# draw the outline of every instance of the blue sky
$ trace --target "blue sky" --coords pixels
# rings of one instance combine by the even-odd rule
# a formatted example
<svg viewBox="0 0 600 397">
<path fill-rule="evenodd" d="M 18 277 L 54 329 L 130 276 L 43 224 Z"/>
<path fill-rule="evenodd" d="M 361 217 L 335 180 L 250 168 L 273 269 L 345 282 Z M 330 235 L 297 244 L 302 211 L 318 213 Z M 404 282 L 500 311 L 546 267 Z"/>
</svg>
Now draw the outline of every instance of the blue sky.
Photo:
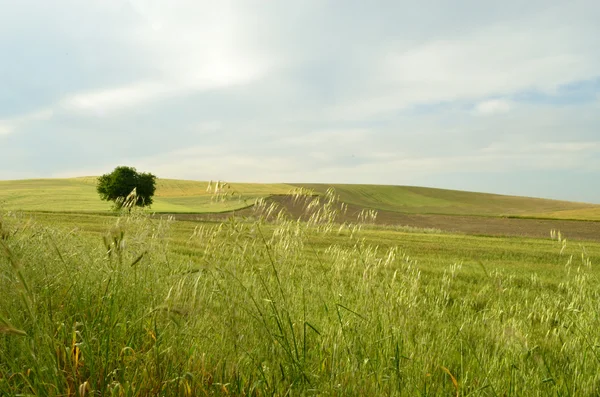
<svg viewBox="0 0 600 397">
<path fill-rule="evenodd" d="M 600 26 L 600 3 L 594 0 L 506 2 L 457 1 L 266 1 L 60 0 L 49 2 L 36 0 L 0 1 L 0 77 L 0 179 L 96 175 L 110 171 L 117 165 L 131 165 L 162 177 L 255 182 L 319 182 L 405 184 L 566 199 L 600 203 Z"/>
</svg>

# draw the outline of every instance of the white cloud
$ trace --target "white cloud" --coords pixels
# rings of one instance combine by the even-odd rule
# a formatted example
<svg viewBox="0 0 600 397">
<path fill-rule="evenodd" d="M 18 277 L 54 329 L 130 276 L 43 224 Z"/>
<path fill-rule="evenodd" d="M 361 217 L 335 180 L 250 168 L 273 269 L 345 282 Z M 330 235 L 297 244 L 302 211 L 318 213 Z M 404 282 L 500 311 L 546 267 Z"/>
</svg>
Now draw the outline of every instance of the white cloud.
<svg viewBox="0 0 600 397">
<path fill-rule="evenodd" d="M 302 147 L 311 146 L 317 148 L 334 152 L 337 146 L 360 143 L 364 142 L 372 133 L 372 131 L 365 129 L 347 128 L 349 129 L 318 129 L 305 133 L 284 137 L 277 142 L 285 146 Z"/>
<path fill-rule="evenodd" d="M 512 155 L 516 154 L 523 155 L 530 155 L 561 154 L 565 155 L 578 153 L 581 154 L 588 152 L 593 153 L 600 149 L 600 141 L 575 141 L 553 142 L 529 142 L 520 140 L 508 140 L 504 141 L 495 141 L 480 150 L 487 155 Z"/>
<path fill-rule="evenodd" d="M 300 163 L 293 157 L 274 154 L 267 156 L 255 156 L 241 153 L 221 147 L 195 146 L 161 154 L 161 155 L 128 160 L 127 164 L 132 164 L 138 168 L 150 170 L 160 177 L 171 178 L 205 180 L 217 179 L 241 182 L 253 182 L 283 180 L 285 176 L 299 169 Z"/>
<path fill-rule="evenodd" d="M 600 142 L 498 142 L 476 150 L 454 154 L 449 150 L 438 155 L 414 153 L 411 149 L 390 151 L 388 146 L 396 146 L 396 142 L 376 145 L 356 157 L 356 161 L 341 165 L 337 160 L 337 149 L 332 142 L 313 141 L 309 139 L 298 143 L 301 148 L 291 152 L 284 147 L 290 142 L 283 140 L 269 152 L 254 155 L 235 145 L 228 148 L 220 146 L 196 146 L 138 159 L 129 159 L 127 163 L 143 169 L 148 169 L 162 177 L 184 178 L 200 180 L 220 178 L 226 180 L 241 182 L 261 181 L 266 182 L 302 182 L 375 183 L 393 184 L 418 183 L 419 177 L 454 172 L 514 172 L 525 169 L 534 170 L 549 170 L 595 169 L 600 167 L 600 159 L 589 158 L 600 148 Z M 348 144 L 348 149 L 360 154 L 367 141 L 358 139 Z"/>
<path fill-rule="evenodd" d="M 539 146 L 542 148 L 553 151 L 566 152 L 574 152 L 595 151 L 600 150 L 600 142 L 570 142 L 557 142 L 541 143 Z"/>
<path fill-rule="evenodd" d="M 21 118 L 21 122 L 32 121 L 47 120 L 53 117 L 54 113 L 52 109 L 46 108 L 44 108 L 28 114 Z"/>
<path fill-rule="evenodd" d="M 248 83 L 261 77 L 268 69 L 265 65 L 252 64 L 243 60 L 232 58 L 226 60 L 224 59 L 210 62 L 203 66 L 195 69 L 193 63 L 186 65 L 191 69 L 187 71 L 173 69 L 171 75 L 165 74 L 165 78 L 155 81 L 142 81 L 115 87 L 76 93 L 63 98 L 59 104 L 60 108 L 69 111 L 92 111 L 97 114 L 103 115 L 115 111 L 125 110 L 130 107 L 139 106 L 152 101 L 167 99 L 171 97 L 188 93 L 217 89 L 221 89 Z"/>
<path fill-rule="evenodd" d="M 475 107 L 476 112 L 486 115 L 502 113 L 505 113 L 511 110 L 512 105 L 511 102 L 504 100 L 497 99 L 493 100 L 488 100 L 478 103 Z"/>
<path fill-rule="evenodd" d="M 0 136 L 3 135 L 7 135 L 13 132 L 14 128 L 12 124 L 10 122 L 6 121 L 2 120 L 4 121 L 0 121 Z"/>
<path fill-rule="evenodd" d="M 228 2 L 188 2 L 175 4 L 169 1 L 158 1 L 150 8 L 147 3 L 139 1 L 130 1 L 143 19 L 132 39 L 135 45 L 144 48 L 148 57 L 167 85 L 176 90 L 206 90 L 224 88 L 248 83 L 258 80 L 272 69 L 277 58 L 261 49 L 248 25 L 247 19 L 252 17 L 252 13 L 245 15 L 242 7 L 236 7 Z"/>
<path fill-rule="evenodd" d="M 212 120 L 210 121 L 205 121 L 201 122 L 194 126 L 194 130 L 198 132 L 205 133 L 212 133 L 223 130 L 223 124 L 221 121 L 217 120 Z"/>
<path fill-rule="evenodd" d="M 111 171 L 117 165 L 109 164 L 104 165 L 106 166 L 89 167 L 73 169 L 53 173 L 48 176 L 51 178 L 71 178 L 89 176 L 99 176 Z"/>
<path fill-rule="evenodd" d="M 158 83 L 142 82 L 124 86 L 74 94 L 63 99 L 60 103 L 60 107 L 70 110 L 94 111 L 100 113 L 108 112 L 112 110 L 121 110 L 127 107 L 138 105 L 146 101 L 150 101 L 161 95 L 167 94 L 170 90 L 166 85 Z"/>
<path fill-rule="evenodd" d="M 226 88 L 251 83 L 290 66 L 301 67 L 339 52 L 339 61 L 347 75 L 343 91 L 334 103 L 318 112 L 323 120 L 358 120 L 423 104 L 456 101 L 471 101 L 533 89 L 551 92 L 563 84 L 596 76 L 600 67 L 600 58 L 597 54 L 592 21 L 577 24 L 569 22 L 590 16 L 590 9 L 583 4 L 559 3 L 553 6 L 533 7 L 526 13 L 495 20 L 483 12 L 480 25 L 475 20 L 455 21 L 453 25 L 443 18 L 423 36 L 416 21 L 409 21 L 408 28 L 414 30 L 418 40 L 409 41 L 402 27 L 383 37 L 372 36 L 370 32 L 358 30 L 368 19 L 360 15 L 349 15 L 349 20 L 362 23 L 334 26 L 349 29 L 346 41 L 328 36 L 327 24 L 301 25 L 302 18 L 330 11 L 327 6 L 314 3 L 294 7 L 289 13 L 277 14 L 278 8 L 231 2 L 184 1 L 180 2 L 129 0 L 129 9 L 134 17 L 125 28 L 121 27 L 122 39 L 152 77 L 145 76 L 126 84 L 109 84 L 90 90 L 70 92 L 59 103 L 68 111 L 90 111 L 103 114 L 186 93 Z M 270 91 L 273 95 L 284 96 L 293 84 L 286 80 Z M 480 104 L 483 112 L 504 110 L 506 105 Z M 295 33 L 287 30 L 286 22 L 304 30 Z M 321 42 L 304 44 L 303 35 L 312 40 L 322 36 Z M 116 8 L 99 2 L 95 7 Z M 508 4 L 507 10 L 521 9 Z M 383 23 L 386 15 L 376 15 Z M 466 29 L 456 29 L 456 24 L 464 25 Z M 438 7 L 447 11 L 445 3 Z M 115 12 L 122 15 L 126 8 Z M 330 44 L 338 47 L 327 49 Z"/>
<path fill-rule="evenodd" d="M 557 88 L 568 83 L 596 78 L 600 69 L 600 56 L 595 49 L 597 45 L 593 38 L 595 28 L 583 21 L 579 24 L 568 22 L 584 18 L 592 10 L 582 4 L 564 3 L 536 14 L 496 21 L 491 24 L 453 33 L 443 38 L 433 38 L 416 43 L 405 40 L 385 43 L 381 51 L 373 57 L 373 67 L 362 90 L 352 97 L 344 99 L 332 112 L 334 118 L 358 120 L 388 112 L 422 104 L 458 101 L 472 102 L 495 96 L 508 96 L 521 92 L 540 91 L 551 95 L 556 93 Z M 488 105 L 489 109 L 504 110 L 506 105 L 494 106 Z M 565 15 L 570 15 L 571 20 L 565 20 Z"/>
<path fill-rule="evenodd" d="M 123 30 L 122 41 L 130 45 L 154 77 L 149 79 L 145 77 L 123 84 L 105 85 L 94 89 L 70 92 L 57 102 L 46 106 L 54 111 L 81 112 L 104 116 L 151 102 L 202 91 L 222 89 L 247 84 L 262 78 L 274 67 L 277 58 L 261 51 L 253 40 L 251 32 L 245 26 L 244 16 L 239 9 L 224 2 L 191 2 L 174 4 L 164 1 L 149 2 L 138 0 L 129 0 L 131 8 L 139 16 L 137 23 Z M 1 123 L 0 134 L 15 131 L 17 123 Z M 101 3 L 95 6 L 111 8 Z"/>
<path fill-rule="evenodd" d="M 54 114 L 53 110 L 49 108 L 43 108 L 31 112 L 15 116 L 10 118 L 4 119 L 0 119 L 0 135 L 7 135 L 12 133 L 16 131 L 18 127 L 24 126 L 31 122 L 39 121 L 48 120 L 52 118 Z"/>
</svg>

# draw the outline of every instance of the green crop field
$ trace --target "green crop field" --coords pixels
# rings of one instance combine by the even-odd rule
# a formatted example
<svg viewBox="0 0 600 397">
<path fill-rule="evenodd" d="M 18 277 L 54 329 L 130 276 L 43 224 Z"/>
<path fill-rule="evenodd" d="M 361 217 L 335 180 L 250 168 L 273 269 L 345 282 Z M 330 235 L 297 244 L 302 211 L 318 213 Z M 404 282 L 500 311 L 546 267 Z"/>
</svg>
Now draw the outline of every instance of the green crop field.
<svg viewBox="0 0 600 397">
<path fill-rule="evenodd" d="M 9 181 L 0 181 L 0 208 L 15 210 L 40 211 L 92 212 L 107 211 L 111 208 L 110 204 L 101 200 L 96 192 L 96 177 L 82 177 L 66 179 L 40 179 Z M 152 210 L 158 212 L 181 213 L 223 212 L 243 208 L 253 204 L 260 197 L 264 197 L 274 194 L 286 194 L 295 188 L 284 184 L 250 184 L 240 183 L 232 184 L 220 195 L 207 191 L 208 182 L 162 179 L 158 179 L 156 193 Z"/>
<path fill-rule="evenodd" d="M 538 217 L 558 219 L 590 220 L 600 220 L 600 207 L 596 206 L 595 207 L 578 209 L 566 210 L 533 214 L 534 217 Z"/>
<path fill-rule="evenodd" d="M 571 241 L 556 233 L 553 238 L 538 239 L 447 234 L 431 229 L 384 229 L 361 223 L 332 224 L 327 203 L 322 208 L 309 207 L 311 216 L 302 222 L 282 216 L 267 222 L 268 203 L 255 206 L 252 217 L 215 222 L 176 221 L 168 215 L 156 220 L 143 212 L 115 215 L 5 211 L 0 217 L 0 395 L 86 396 L 311 395 L 484 396 L 591 396 L 600 394 L 600 319 L 598 315 L 600 243 Z M 181 197 L 188 187 L 176 183 L 168 188 L 173 197 Z"/>
<path fill-rule="evenodd" d="M 563 219 L 600 220 L 600 205 L 552 200 L 406 186 L 300 184 L 302 185 L 230 183 L 221 195 L 207 190 L 208 182 L 165 179 L 158 179 L 156 195 L 151 210 L 160 213 L 216 213 L 237 210 L 253 205 L 258 198 L 286 194 L 299 187 L 308 188 L 319 194 L 324 194 L 329 187 L 333 187 L 343 202 L 361 207 L 396 213 L 533 217 Z M 76 212 L 94 212 L 109 211 L 110 204 L 100 200 L 95 190 L 96 177 L 82 177 L 80 178 L 0 181 L 0 208 L 14 210 Z"/>
<path fill-rule="evenodd" d="M 334 188 L 342 201 L 364 207 L 388 211 L 406 213 L 464 215 L 509 216 L 527 216 L 550 217 L 560 219 L 600 219 L 600 205 L 553 200 L 460 191 L 430 188 L 403 186 L 324 184 L 303 184 L 297 185 L 323 194 L 330 187 Z"/>
</svg>

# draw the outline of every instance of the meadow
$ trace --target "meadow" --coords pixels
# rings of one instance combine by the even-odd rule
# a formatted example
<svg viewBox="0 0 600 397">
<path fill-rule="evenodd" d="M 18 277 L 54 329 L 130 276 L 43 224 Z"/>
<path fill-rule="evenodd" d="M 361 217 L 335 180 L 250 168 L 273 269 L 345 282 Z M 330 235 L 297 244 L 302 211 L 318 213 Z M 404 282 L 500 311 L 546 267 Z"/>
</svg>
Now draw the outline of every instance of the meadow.
<svg viewBox="0 0 600 397">
<path fill-rule="evenodd" d="M 287 194 L 294 187 L 284 184 L 256 184 L 236 183 L 233 187 L 226 183 L 221 187 L 219 192 L 215 192 L 216 182 L 206 182 L 166 179 L 158 179 L 152 211 L 162 213 L 186 213 L 223 212 L 235 210 L 252 206 L 258 198 L 262 198 L 275 194 Z M 6 181 L 0 181 L 0 204 L 3 209 L 10 210 L 67 212 L 85 213 L 90 212 L 109 212 L 112 204 L 99 200 L 96 190 L 97 177 L 80 177 L 79 178 L 51 179 L 37 179 Z"/>
<path fill-rule="evenodd" d="M 158 213 L 223 213 L 250 207 L 259 199 L 286 195 L 295 190 L 302 188 L 324 195 L 328 189 L 333 188 L 344 203 L 360 208 L 375 209 L 383 214 L 429 214 L 498 217 L 548 218 L 555 219 L 600 220 L 600 205 L 544 199 L 420 187 L 404 186 L 321 184 L 293 184 L 225 183 L 215 193 L 215 182 L 179 180 L 158 178 L 152 211 Z M 66 212 L 108 212 L 111 207 L 110 203 L 100 201 L 96 192 L 96 176 L 60 179 L 38 179 L 7 181 L 0 181 L 0 205 L 7 210 Z"/>
<path fill-rule="evenodd" d="M 212 222 L 177 221 L 166 215 L 159 219 L 140 211 L 116 215 L 20 212 L 3 211 L 0 221 L 0 395 L 82 396 L 313 395 L 481 396 L 591 396 L 600 394 L 600 319 L 597 314 L 600 291 L 596 266 L 600 259 L 600 243 L 572 242 L 555 230 L 543 239 L 448 234 L 435 229 L 384 228 L 373 225 L 373 212 L 359 212 L 354 222 L 335 223 L 338 207 L 334 195 L 301 198 L 307 216 L 301 221 L 286 216 L 269 201 L 259 200 L 247 216 Z"/>
<path fill-rule="evenodd" d="M 297 186 L 323 194 L 330 188 L 334 189 L 343 202 L 363 207 L 374 208 L 378 210 L 414 214 L 432 214 L 482 216 L 506 216 L 563 219 L 592 220 L 600 220 L 600 205 L 546 199 L 452 190 L 423 187 L 376 185 L 344 184 L 301 184 Z"/>
</svg>

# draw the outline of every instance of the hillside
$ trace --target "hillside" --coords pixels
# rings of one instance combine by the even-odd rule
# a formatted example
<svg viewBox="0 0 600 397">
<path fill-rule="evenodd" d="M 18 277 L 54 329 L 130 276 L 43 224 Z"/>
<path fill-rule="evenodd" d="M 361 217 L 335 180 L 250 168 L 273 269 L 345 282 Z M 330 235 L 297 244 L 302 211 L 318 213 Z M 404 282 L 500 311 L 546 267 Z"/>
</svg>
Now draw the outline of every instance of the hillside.
<svg viewBox="0 0 600 397">
<path fill-rule="evenodd" d="M 95 188 L 96 184 L 96 177 L 82 177 L 63 179 L 38 179 L 7 181 L 0 181 L 0 208 L 11 210 L 91 212 L 106 211 L 110 209 L 110 204 L 100 200 Z M 207 191 L 208 182 L 166 179 L 158 179 L 156 193 L 152 210 L 158 212 L 187 213 L 221 212 L 234 210 L 252 205 L 257 198 L 277 194 L 286 194 L 295 187 L 289 185 L 281 184 L 252 184 L 240 183 L 230 184 L 230 188 L 226 189 L 227 196 L 218 197 Z"/>
<path fill-rule="evenodd" d="M 357 206 L 392 212 L 411 214 L 479 215 L 484 216 L 503 216 L 544 217 L 562 219 L 575 219 L 600 220 L 600 205 L 545 199 L 471 192 L 432 188 L 405 186 L 373 185 L 329 184 L 297 184 L 296 186 L 310 189 L 322 194 L 329 188 L 333 187 L 342 201 Z"/>
<path fill-rule="evenodd" d="M 563 219 L 600 220 L 600 205 L 543 199 L 408 186 L 325 184 L 267 184 L 231 183 L 223 190 L 228 194 L 217 196 L 207 190 L 208 182 L 167 179 L 158 179 L 152 211 L 166 213 L 214 213 L 238 210 L 252 205 L 257 198 L 287 194 L 297 187 L 309 188 L 320 194 L 333 187 L 341 200 L 358 208 L 370 208 L 391 214 L 429 214 L 533 217 Z M 95 189 L 96 177 L 81 177 L 64 179 L 38 179 L 7 181 L 0 181 L 0 208 L 11 210 L 91 212 L 106 211 L 110 209 L 110 204 L 100 200 Z"/>
</svg>

